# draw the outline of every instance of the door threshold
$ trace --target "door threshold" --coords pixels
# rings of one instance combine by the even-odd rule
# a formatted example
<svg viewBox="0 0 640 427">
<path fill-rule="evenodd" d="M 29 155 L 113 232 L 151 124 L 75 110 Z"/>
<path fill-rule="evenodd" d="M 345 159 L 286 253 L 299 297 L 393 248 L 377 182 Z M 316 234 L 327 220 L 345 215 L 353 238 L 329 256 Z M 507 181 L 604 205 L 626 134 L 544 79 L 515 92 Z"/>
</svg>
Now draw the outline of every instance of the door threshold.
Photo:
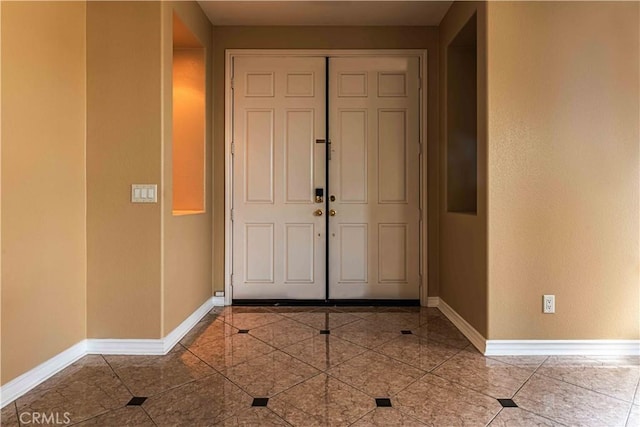
<svg viewBox="0 0 640 427">
<path fill-rule="evenodd" d="M 357 299 L 327 300 L 305 300 L 283 299 L 232 299 L 232 305 L 237 306 L 420 306 L 420 299 Z"/>
</svg>

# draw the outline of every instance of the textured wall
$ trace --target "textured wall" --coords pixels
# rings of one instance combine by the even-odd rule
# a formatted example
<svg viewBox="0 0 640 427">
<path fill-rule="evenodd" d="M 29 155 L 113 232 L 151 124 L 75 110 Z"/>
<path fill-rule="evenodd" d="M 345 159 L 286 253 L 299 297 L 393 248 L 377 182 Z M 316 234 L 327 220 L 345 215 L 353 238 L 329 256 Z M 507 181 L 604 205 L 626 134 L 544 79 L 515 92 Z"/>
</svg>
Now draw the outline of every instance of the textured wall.
<svg viewBox="0 0 640 427">
<path fill-rule="evenodd" d="M 1 383 L 4 384 L 85 338 L 86 311 L 85 134 L 86 98 L 85 33 L 85 4 L 81 2 L 58 3 L 2 2 L 2 91 L 1 100 L 2 122 L 1 140 L 2 162 L 2 217 L 1 228 L 2 276 Z"/>
<path fill-rule="evenodd" d="M 637 2 L 614 3 L 610 2 L 491 2 L 488 9 L 489 163 L 489 339 L 639 339 L 640 317 L 639 244 L 639 67 L 640 61 L 639 6 Z M 542 294 L 556 294 L 556 314 L 542 314 Z"/>
</svg>

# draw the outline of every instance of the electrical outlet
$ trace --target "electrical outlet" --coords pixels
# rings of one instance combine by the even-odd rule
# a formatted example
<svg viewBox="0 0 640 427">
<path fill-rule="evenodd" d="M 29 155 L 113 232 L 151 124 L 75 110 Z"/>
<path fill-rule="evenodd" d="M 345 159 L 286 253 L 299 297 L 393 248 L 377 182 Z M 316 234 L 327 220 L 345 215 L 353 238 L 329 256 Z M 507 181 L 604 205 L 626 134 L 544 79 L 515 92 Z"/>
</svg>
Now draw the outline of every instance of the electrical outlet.
<svg viewBox="0 0 640 427">
<path fill-rule="evenodd" d="M 555 313 L 555 295 L 543 295 L 543 313 Z"/>
</svg>

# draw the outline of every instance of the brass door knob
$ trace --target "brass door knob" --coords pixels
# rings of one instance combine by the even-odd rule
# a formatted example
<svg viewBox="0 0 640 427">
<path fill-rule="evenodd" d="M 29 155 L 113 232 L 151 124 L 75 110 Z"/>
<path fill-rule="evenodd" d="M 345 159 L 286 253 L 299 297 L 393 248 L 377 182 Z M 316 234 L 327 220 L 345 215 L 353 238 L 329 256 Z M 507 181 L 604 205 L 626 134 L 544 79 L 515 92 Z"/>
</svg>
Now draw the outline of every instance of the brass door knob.
<svg viewBox="0 0 640 427">
<path fill-rule="evenodd" d="M 333 209 L 330 209 L 329 214 L 331 216 L 335 216 L 337 213 L 337 211 Z"/>
<path fill-rule="evenodd" d="M 321 209 L 317 209 L 314 213 L 315 216 L 321 216 L 323 215 L 323 211 Z"/>
</svg>

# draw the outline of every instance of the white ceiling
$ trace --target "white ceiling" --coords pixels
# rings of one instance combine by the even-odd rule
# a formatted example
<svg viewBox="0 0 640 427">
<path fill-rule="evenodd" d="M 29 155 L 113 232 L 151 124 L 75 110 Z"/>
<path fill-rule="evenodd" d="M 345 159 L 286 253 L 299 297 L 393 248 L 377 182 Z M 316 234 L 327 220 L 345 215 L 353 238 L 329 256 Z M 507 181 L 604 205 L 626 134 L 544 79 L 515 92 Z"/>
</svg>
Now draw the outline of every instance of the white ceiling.
<svg viewBox="0 0 640 427">
<path fill-rule="evenodd" d="M 406 1 L 402 0 L 380 1 L 332 1 L 328 0 L 314 1 L 295 0 L 277 1 L 260 0 L 256 1 L 212 0 L 200 0 L 198 2 L 213 24 L 217 26 L 242 25 L 278 25 L 287 26 L 291 25 L 304 26 L 314 25 L 327 26 L 429 26 L 438 25 L 451 5 L 452 1 Z"/>
</svg>

